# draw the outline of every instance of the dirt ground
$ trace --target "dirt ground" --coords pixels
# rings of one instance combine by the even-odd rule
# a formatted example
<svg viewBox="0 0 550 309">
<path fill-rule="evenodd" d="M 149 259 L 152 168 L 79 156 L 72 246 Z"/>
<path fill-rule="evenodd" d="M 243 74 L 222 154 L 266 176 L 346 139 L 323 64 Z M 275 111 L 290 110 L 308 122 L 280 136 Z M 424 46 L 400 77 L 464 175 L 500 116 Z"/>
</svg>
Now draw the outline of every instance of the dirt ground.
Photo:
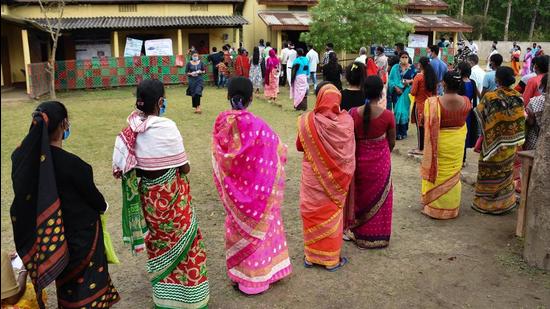
<svg viewBox="0 0 550 309">
<path fill-rule="evenodd" d="M 390 247 L 379 250 L 360 250 L 351 243 L 345 243 L 342 252 L 351 262 L 338 272 L 331 273 L 319 268 L 307 269 L 302 266 L 303 249 L 302 226 L 299 211 L 299 186 L 302 155 L 295 150 L 296 122 L 297 112 L 292 111 L 289 99 L 283 99 L 285 106 L 282 110 L 262 100 L 254 101 L 252 111 L 267 120 L 289 146 L 286 189 L 283 216 L 293 269 L 291 276 L 275 284 L 264 294 L 247 298 L 233 289 L 226 274 L 223 233 L 224 212 L 212 183 L 209 147 L 210 140 L 209 131 L 202 133 L 198 130 L 210 128 L 217 112 L 203 113 L 205 125 L 196 125 L 196 131 L 191 127 L 178 123 L 186 141 L 186 148 L 191 159 L 191 190 L 207 249 L 210 288 L 211 290 L 209 308 L 550 308 L 550 274 L 527 266 L 521 259 L 522 241 L 514 236 L 517 212 L 501 216 L 481 215 L 470 208 L 473 196 L 472 186 L 464 183 L 460 215 L 456 220 L 442 221 L 430 219 L 420 213 L 420 181 L 418 160 L 407 157 L 407 151 L 417 143 L 414 127 L 410 126 L 408 139 L 397 143 L 392 159 L 394 194 L 393 229 Z M 122 298 L 116 308 L 152 308 L 151 289 L 145 267 L 146 255 L 133 256 L 121 242 L 119 210 L 115 208 L 110 214 L 109 228 L 122 265 L 110 265 L 109 270 Z M 7 202 L 2 196 L 2 244 L 11 247 L 11 227 L 6 227 Z M 470 181 L 475 178 L 477 154 L 469 152 L 464 176 Z M 205 108 L 213 105 L 217 111 L 225 109 L 224 92 L 212 89 L 218 103 L 205 102 Z M 3 177 L 2 191 L 4 194 L 11 184 Z M 54 291 L 49 289 L 50 303 L 54 307 Z M 110 181 L 100 186 L 120 186 L 116 181 Z M 314 96 L 309 96 L 310 111 L 314 103 Z M 287 98 L 288 90 L 284 89 L 279 97 Z M 106 138 L 109 144 L 114 140 L 114 135 Z M 2 161 L 9 160 L 4 149 Z M 183 98 L 187 112 L 188 99 Z M 3 167 L 3 173 L 10 172 Z"/>
</svg>

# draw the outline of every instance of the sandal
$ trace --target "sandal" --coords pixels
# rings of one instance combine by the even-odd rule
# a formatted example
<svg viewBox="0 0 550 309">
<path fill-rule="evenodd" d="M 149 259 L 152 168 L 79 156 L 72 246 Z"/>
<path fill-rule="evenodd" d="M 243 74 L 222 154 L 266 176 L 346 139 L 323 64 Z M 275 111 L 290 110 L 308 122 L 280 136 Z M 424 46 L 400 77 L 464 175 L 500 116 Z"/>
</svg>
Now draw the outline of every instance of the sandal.
<svg viewBox="0 0 550 309">
<path fill-rule="evenodd" d="M 348 263 L 348 259 L 345 257 L 341 257 L 338 265 L 331 268 L 325 267 L 327 271 L 332 272 L 334 272 L 340 269 L 345 265 Z"/>
<path fill-rule="evenodd" d="M 304 255 L 303 261 L 304 259 L 304 267 L 307 268 L 313 268 L 314 266 L 314 264 L 310 262 L 309 263 Z"/>
<path fill-rule="evenodd" d="M 343 236 L 343 240 L 346 241 L 355 241 L 355 237 L 352 231 L 348 229 L 349 230 L 344 231 Z"/>
</svg>

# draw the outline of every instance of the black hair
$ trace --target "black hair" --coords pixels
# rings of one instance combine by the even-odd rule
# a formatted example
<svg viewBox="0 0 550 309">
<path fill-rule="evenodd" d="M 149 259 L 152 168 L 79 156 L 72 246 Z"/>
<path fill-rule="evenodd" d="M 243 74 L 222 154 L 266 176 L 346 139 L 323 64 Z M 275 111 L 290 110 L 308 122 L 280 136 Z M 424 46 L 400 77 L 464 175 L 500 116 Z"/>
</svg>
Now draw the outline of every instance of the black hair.
<svg viewBox="0 0 550 309">
<path fill-rule="evenodd" d="M 322 87 L 328 84 L 332 84 L 331 82 L 327 81 L 323 81 L 319 83 L 315 89 L 314 93 L 315 95 L 316 96 L 317 96 Z"/>
<path fill-rule="evenodd" d="M 231 78 L 228 83 L 228 97 L 230 101 L 232 108 L 236 110 L 242 110 L 248 107 L 251 101 L 252 96 L 253 92 L 253 85 L 250 79 L 240 76 Z"/>
<path fill-rule="evenodd" d="M 404 55 L 405 55 L 410 58 L 410 56 L 407 51 L 406 51 L 402 50 L 404 51 L 399 52 L 398 57 L 400 58 Z"/>
<path fill-rule="evenodd" d="M 212 50 L 213 52 L 217 52 L 217 48 L 215 47 L 213 47 Z"/>
<path fill-rule="evenodd" d="M 499 85 L 507 87 L 509 87 L 516 82 L 514 75 L 514 72 L 512 68 L 503 66 L 504 67 L 501 67 L 497 68 L 495 75 L 495 79 Z"/>
<path fill-rule="evenodd" d="M 543 56 L 538 56 L 533 59 L 533 67 L 536 65 L 539 71 L 539 72 L 543 74 L 548 72 L 549 60 L 550 56 L 546 55 L 541 55 Z"/>
<path fill-rule="evenodd" d="M 48 134 L 50 135 L 57 129 L 64 119 L 68 118 L 68 113 L 66 107 L 61 102 L 57 101 L 45 101 L 38 105 L 32 115 L 33 119 L 37 117 L 42 117 L 46 121 L 48 130 Z M 40 114 L 45 113 L 47 118 L 46 118 Z"/>
<path fill-rule="evenodd" d="M 303 49 L 302 48 L 298 48 L 296 51 L 298 56 L 304 56 L 305 53 Z"/>
<path fill-rule="evenodd" d="M 346 68 L 345 77 L 348 83 L 351 85 L 360 87 L 361 91 L 363 91 L 363 89 L 365 78 L 365 65 L 362 63 L 357 61 L 352 64 L 348 65 Z"/>
<path fill-rule="evenodd" d="M 222 50 L 228 50 L 228 49 L 227 45 L 223 45 L 225 46 L 222 46 Z"/>
<path fill-rule="evenodd" d="M 457 66 L 458 71 L 460 74 L 461 78 L 467 77 L 469 78 L 471 74 L 471 66 L 466 62 L 459 62 Z"/>
<path fill-rule="evenodd" d="M 287 48 L 288 47 L 288 43 L 287 42 L 283 42 L 282 46 L 284 47 L 282 48 Z"/>
<path fill-rule="evenodd" d="M 500 67 L 502 65 L 503 59 L 502 55 L 498 54 L 494 54 L 490 57 L 489 61 L 494 63 L 497 67 Z"/>
<path fill-rule="evenodd" d="M 401 50 L 404 50 L 404 44 L 399 42 L 395 44 L 396 47 Z"/>
<path fill-rule="evenodd" d="M 470 61 L 476 65 L 479 63 L 479 57 L 475 54 L 471 54 L 467 56 L 467 60 Z"/>
<path fill-rule="evenodd" d="M 337 56 L 335 52 L 331 52 L 330 54 L 329 52 L 329 63 L 337 63 L 338 61 L 338 60 Z"/>
<path fill-rule="evenodd" d="M 263 45 L 264 43 L 264 39 L 260 39 L 259 42 L 260 45 Z"/>
<path fill-rule="evenodd" d="M 150 114 L 154 113 L 160 99 L 165 96 L 165 91 L 164 86 L 162 82 L 156 79 L 147 79 L 140 82 L 137 87 L 136 96 L 136 108 L 145 113 L 146 114 Z"/>
<path fill-rule="evenodd" d="M 382 53 L 384 53 L 384 48 L 381 46 L 379 46 L 375 49 L 378 51 Z"/>
<path fill-rule="evenodd" d="M 333 43 L 329 43 L 331 42 L 328 43 L 325 45 L 331 49 L 335 48 L 334 47 Z"/>
<path fill-rule="evenodd" d="M 309 50 L 313 49 L 315 47 L 311 44 L 308 44 L 307 46 Z"/>
<path fill-rule="evenodd" d="M 545 93 L 547 88 L 548 77 L 548 73 L 546 73 L 541 80 L 540 87 L 538 87 L 542 89 L 541 93 L 542 92 Z"/>
<path fill-rule="evenodd" d="M 252 62 L 254 65 L 258 65 L 260 61 L 260 57 L 259 48 L 258 46 L 255 46 L 253 50 Z"/>
<path fill-rule="evenodd" d="M 365 107 L 363 115 L 363 127 L 366 132 L 369 128 L 371 112 L 371 105 L 367 102 L 377 99 L 379 99 L 382 95 L 384 84 L 382 80 L 379 76 L 375 75 L 371 75 L 366 78 L 364 85 L 364 90 L 366 101 Z"/>
<path fill-rule="evenodd" d="M 531 51 L 533 49 L 531 47 L 527 47 L 526 49 L 527 51 Z"/>
<path fill-rule="evenodd" d="M 516 45 L 517 49 L 520 51 L 521 51 L 521 47 L 518 45 Z"/>
<path fill-rule="evenodd" d="M 445 83 L 445 92 L 448 93 L 458 93 L 458 92 L 460 88 L 461 77 L 458 71 L 449 71 L 445 73 L 443 80 Z"/>
<path fill-rule="evenodd" d="M 266 42 L 266 47 L 270 47 L 271 46 L 271 42 L 267 41 L 269 42 Z"/>
<path fill-rule="evenodd" d="M 429 58 L 425 57 L 421 57 L 419 60 L 420 67 L 422 68 L 424 77 L 424 81 L 426 89 L 432 93 L 436 91 L 438 82 L 437 76 L 432 66 L 430 65 Z"/>
<path fill-rule="evenodd" d="M 436 45 L 431 45 L 429 48 L 431 52 L 435 54 L 437 56 L 439 53 L 439 47 Z"/>
</svg>

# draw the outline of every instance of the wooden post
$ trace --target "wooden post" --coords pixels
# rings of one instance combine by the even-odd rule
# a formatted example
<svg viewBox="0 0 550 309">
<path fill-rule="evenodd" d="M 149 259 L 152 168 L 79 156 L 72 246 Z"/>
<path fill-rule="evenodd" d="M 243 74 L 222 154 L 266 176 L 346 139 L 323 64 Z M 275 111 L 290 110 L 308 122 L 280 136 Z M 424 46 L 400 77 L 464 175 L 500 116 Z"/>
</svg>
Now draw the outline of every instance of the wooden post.
<svg viewBox="0 0 550 309">
<path fill-rule="evenodd" d="M 183 40 L 182 31 L 183 30 L 179 29 L 177 31 L 177 41 L 178 51 L 178 55 L 183 55 Z"/>
<path fill-rule="evenodd" d="M 118 31 L 114 31 L 113 34 L 113 52 L 114 50 L 113 56 L 116 57 L 120 57 L 119 42 Z"/>
<path fill-rule="evenodd" d="M 433 40 L 432 45 L 437 45 L 437 32 L 435 31 L 433 31 L 433 35 L 432 40 L 432 42 Z"/>
<path fill-rule="evenodd" d="M 455 32 L 453 36 L 453 46 L 450 46 L 454 49 L 455 53 L 456 51 L 458 40 L 458 32 Z"/>
<path fill-rule="evenodd" d="M 26 88 L 27 94 L 31 94 L 30 87 L 30 73 L 28 69 L 28 65 L 31 63 L 30 52 L 28 36 L 28 33 L 26 29 L 22 29 L 21 31 L 22 39 L 22 44 L 24 63 L 24 69 L 26 73 L 25 75 L 26 83 Z"/>
</svg>

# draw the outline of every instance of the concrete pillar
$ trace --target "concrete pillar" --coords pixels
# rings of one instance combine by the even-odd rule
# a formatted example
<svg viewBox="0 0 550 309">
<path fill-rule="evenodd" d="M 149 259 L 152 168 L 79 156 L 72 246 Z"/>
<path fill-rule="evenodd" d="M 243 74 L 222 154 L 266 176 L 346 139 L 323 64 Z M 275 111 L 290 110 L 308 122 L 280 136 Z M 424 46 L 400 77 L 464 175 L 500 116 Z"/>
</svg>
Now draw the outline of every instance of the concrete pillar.
<svg viewBox="0 0 550 309">
<path fill-rule="evenodd" d="M 119 42 L 118 31 L 114 31 L 113 34 L 113 56 L 116 57 L 120 57 Z"/>
<path fill-rule="evenodd" d="M 238 48 L 240 41 L 240 32 L 238 28 L 235 28 L 235 44 L 234 44 L 236 48 Z"/>
<path fill-rule="evenodd" d="M 276 44 L 277 52 L 280 53 L 282 49 L 282 32 L 283 31 L 279 30 L 277 32 L 277 40 Z"/>
<path fill-rule="evenodd" d="M 183 55 L 183 40 L 182 31 L 183 30 L 179 29 L 177 31 L 177 41 L 178 51 L 178 55 Z"/>
<path fill-rule="evenodd" d="M 24 68 L 26 72 L 25 76 L 26 82 L 26 86 L 27 94 L 30 94 L 30 75 L 29 73 L 28 66 L 31 62 L 28 36 L 28 32 L 25 28 L 21 30 L 22 40 L 23 55 L 24 61 Z"/>
<path fill-rule="evenodd" d="M 455 32 L 453 36 L 453 46 L 450 46 L 456 50 L 454 51 L 456 51 L 458 40 L 458 32 Z"/>
<path fill-rule="evenodd" d="M 437 32 L 435 31 L 433 31 L 433 35 L 432 40 L 432 42 L 433 40 L 432 45 L 437 45 Z"/>
</svg>

